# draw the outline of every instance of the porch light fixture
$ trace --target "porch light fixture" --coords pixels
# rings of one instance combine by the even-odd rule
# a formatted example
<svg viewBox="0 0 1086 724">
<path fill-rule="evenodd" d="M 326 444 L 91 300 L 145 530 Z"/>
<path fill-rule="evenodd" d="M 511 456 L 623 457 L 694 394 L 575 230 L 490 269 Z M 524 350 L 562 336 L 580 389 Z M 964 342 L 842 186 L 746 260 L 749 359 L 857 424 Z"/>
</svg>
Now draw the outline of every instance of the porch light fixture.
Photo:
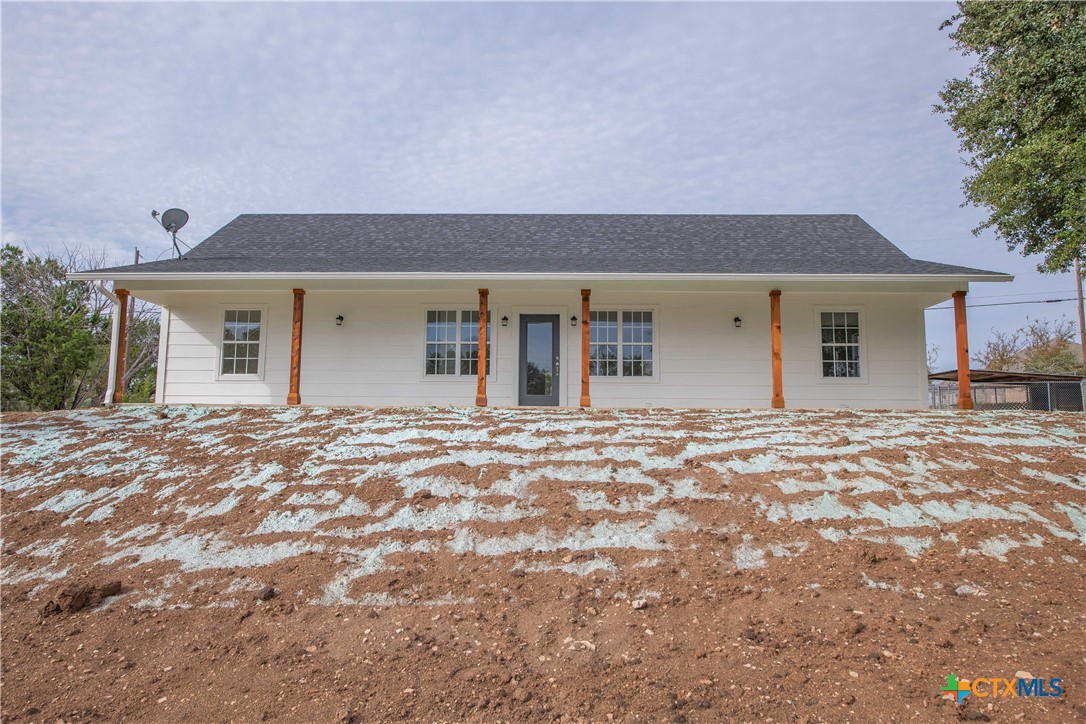
<svg viewBox="0 0 1086 724">
<path fill-rule="evenodd" d="M 507 327 L 509 323 L 509 319 L 506 315 L 501 318 L 501 326 L 506 327 Z"/>
<path fill-rule="evenodd" d="M 342 326 L 344 319 L 343 315 L 338 315 L 335 319 L 336 326 Z"/>
<path fill-rule="evenodd" d="M 733 321 L 736 328 L 741 328 L 742 321 L 740 317 L 736 316 Z"/>
<path fill-rule="evenodd" d="M 572 327 L 576 327 L 577 325 L 578 318 L 574 315 L 575 316 L 571 316 L 570 321 Z"/>
</svg>

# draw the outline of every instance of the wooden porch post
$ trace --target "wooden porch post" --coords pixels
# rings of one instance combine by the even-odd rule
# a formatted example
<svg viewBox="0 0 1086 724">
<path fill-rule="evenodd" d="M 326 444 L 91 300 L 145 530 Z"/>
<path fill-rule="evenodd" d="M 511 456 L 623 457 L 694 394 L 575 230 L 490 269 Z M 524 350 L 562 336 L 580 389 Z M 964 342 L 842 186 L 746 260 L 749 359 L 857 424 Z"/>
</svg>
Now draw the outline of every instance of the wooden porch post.
<svg viewBox="0 0 1086 724">
<path fill-rule="evenodd" d="M 771 334 L 772 382 L 772 393 L 771 408 L 785 408 L 785 402 L 783 391 L 782 351 L 781 332 L 780 301 L 781 290 L 770 290 Z"/>
<path fill-rule="evenodd" d="M 300 405 L 300 380 L 304 300 L 305 290 L 296 288 L 292 290 L 294 295 L 290 366 L 289 377 L 289 389 L 287 397 L 287 405 Z"/>
<path fill-rule="evenodd" d="M 481 288 L 478 290 L 479 296 L 478 347 L 477 393 L 475 402 L 477 406 L 487 406 L 486 380 L 487 350 L 488 289 Z"/>
<path fill-rule="evenodd" d="M 581 318 L 581 391 L 579 403 L 581 407 L 591 406 L 589 365 L 590 347 L 590 289 L 581 289 L 581 295 L 582 299 Z"/>
<path fill-rule="evenodd" d="M 123 380 L 126 369 L 128 327 L 127 322 L 128 301 L 130 294 L 126 289 L 114 289 L 114 293 L 118 300 L 113 313 L 118 315 L 118 342 L 114 364 L 115 369 L 114 382 L 114 388 L 112 400 L 114 404 L 122 403 L 124 395 L 124 384 Z"/>
<path fill-rule="evenodd" d="M 955 314 L 957 359 L 958 389 L 958 409 L 973 409 L 974 405 L 971 393 L 971 382 L 970 378 L 966 308 L 966 291 L 955 291 L 953 295 Z"/>
</svg>

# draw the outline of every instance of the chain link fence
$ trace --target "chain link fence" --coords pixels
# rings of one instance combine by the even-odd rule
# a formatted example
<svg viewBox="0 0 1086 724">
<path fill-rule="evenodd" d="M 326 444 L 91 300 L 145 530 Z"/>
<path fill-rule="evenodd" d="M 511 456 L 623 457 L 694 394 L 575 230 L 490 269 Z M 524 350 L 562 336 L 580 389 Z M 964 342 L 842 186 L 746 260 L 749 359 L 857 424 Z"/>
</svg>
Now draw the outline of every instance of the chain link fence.
<svg viewBox="0 0 1086 724">
<path fill-rule="evenodd" d="M 974 402 L 974 409 L 1010 409 L 1056 411 L 1083 411 L 1086 398 L 1086 380 L 1078 381 L 1066 381 L 1011 383 L 979 383 L 971 385 L 971 391 Z M 929 407 L 933 409 L 957 409 L 958 385 L 954 383 L 929 384 Z"/>
</svg>

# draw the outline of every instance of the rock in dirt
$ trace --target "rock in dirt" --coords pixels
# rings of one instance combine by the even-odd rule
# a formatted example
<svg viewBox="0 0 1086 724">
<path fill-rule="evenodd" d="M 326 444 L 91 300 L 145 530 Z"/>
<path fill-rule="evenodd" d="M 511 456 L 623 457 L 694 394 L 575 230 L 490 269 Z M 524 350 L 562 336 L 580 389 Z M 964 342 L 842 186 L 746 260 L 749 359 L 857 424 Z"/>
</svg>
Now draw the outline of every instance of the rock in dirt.
<svg viewBox="0 0 1086 724">
<path fill-rule="evenodd" d="M 954 592 L 958 596 L 964 597 L 969 596 L 975 596 L 984 595 L 985 591 L 981 588 L 970 584 L 964 584 L 957 587 Z"/>
<path fill-rule="evenodd" d="M 98 594 L 102 599 L 120 594 L 122 590 L 122 584 L 120 580 L 114 580 L 98 588 Z"/>
<path fill-rule="evenodd" d="M 532 697 L 532 693 L 526 689 L 519 687 L 514 690 L 513 694 L 513 698 L 518 702 L 523 703 L 529 701 Z"/>
<path fill-rule="evenodd" d="M 990 721 L 990 717 L 985 712 L 977 710 L 970 710 L 962 713 L 961 718 L 967 721 L 977 721 L 986 722 Z"/>
<path fill-rule="evenodd" d="M 642 610 L 648 608 L 648 601 L 645 599 L 634 599 L 631 604 L 634 610 Z"/>
<path fill-rule="evenodd" d="M 1015 678 L 1022 680 L 1031 681 L 1035 678 L 1032 674 L 1024 670 L 1020 670 L 1015 673 Z"/>
<path fill-rule="evenodd" d="M 858 556 L 859 562 L 873 565 L 882 562 L 887 559 L 884 555 L 880 555 L 879 552 L 871 548 L 864 547 Z"/>
<path fill-rule="evenodd" d="M 279 594 L 273 586 L 268 585 L 261 589 L 258 595 L 258 600 L 263 601 L 269 601 Z"/>
<path fill-rule="evenodd" d="M 63 588 L 45 604 L 41 613 L 46 616 L 57 614 L 73 614 L 89 607 L 96 606 L 106 598 L 117 595 L 122 592 L 122 583 L 118 579 L 101 585 L 77 584 L 69 584 Z"/>
</svg>

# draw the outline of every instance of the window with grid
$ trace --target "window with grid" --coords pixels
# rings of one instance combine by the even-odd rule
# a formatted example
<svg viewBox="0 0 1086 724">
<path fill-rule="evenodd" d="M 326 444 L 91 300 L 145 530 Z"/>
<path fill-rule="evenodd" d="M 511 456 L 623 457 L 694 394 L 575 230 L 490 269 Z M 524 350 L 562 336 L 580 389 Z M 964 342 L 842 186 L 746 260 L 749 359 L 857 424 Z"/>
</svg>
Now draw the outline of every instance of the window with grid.
<svg viewBox="0 0 1086 724">
<path fill-rule="evenodd" d="M 590 316 L 590 328 L 589 369 L 590 375 L 604 377 L 651 377 L 653 373 L 654 331 L 653 311 L 591 311 Z"/>
<path fill-rule="evenodd" d="M 618 346 L 619 342 L 618 319 L 618 311 L 590 311 L 590 322 L 589 372 L 591 376 L 618 376 Z"/>
<path fill-rule="evenodd" d="M 861 376 L 860 336 L 859 312 L 821 312 L 821 325 L 822 373 L 824 378 L 857 378 Z"/>
<path fill-rule="evenodd" d="M 259 375 L 262 316 L 262 309 L 242 309 L 240 310 L 225 310 L 224 315 L 220 371 L 221 375 Z"/>
<path fill-rule="evenodd" d="M 460 359 L 460 374 L 474 376 L 478 374 L 478 348 L 479 314 L 478 310 L 461 311 L 459 361 Z M 486 374 L 489 375 L 491 370 L 491 342 L 492 338 L 490 314 L 488 312 L 487 325 Z"/>
<path fill-rule="evenodd" d="M 652 376 L 653 352 L 653 313 L 649 311 L 624 311 L 622 326 L 622 362 L 623 376 L 641 377 Z"/>
<path fill-rule="evenodd" d="M 454 310 L 428 310 L 426 320 L 426 358 L 425 375 L 475 376 L 478 371 L 478 334 L 479 310 Z M 488 314 L 487 327 L 487 375 L 491 372 L 492 324 Z"/>
</svg>

